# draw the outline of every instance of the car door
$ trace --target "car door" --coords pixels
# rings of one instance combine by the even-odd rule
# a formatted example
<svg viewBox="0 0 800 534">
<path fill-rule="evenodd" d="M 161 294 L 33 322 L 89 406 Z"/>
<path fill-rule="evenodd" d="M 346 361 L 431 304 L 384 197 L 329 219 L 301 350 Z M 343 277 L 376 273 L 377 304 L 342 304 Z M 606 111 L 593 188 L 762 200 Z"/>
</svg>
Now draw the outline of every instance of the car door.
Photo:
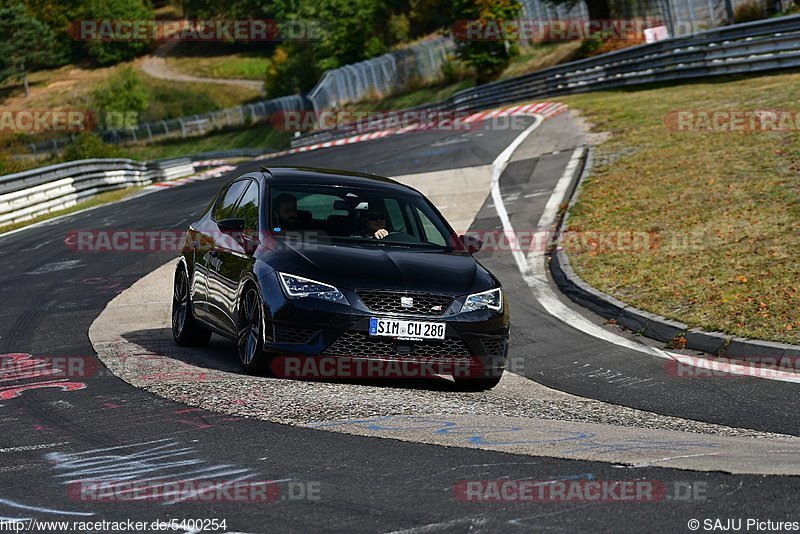
<svg viewBox="0 0 800 534">
<path fill-rule="evenodd" d="M 244 272 L 248 269 L 250 262 L 254 261 L 252 255 L 260 235 L 259 218 L 260 196 L 259 185 L 254 179 L 243 180 L 246 186 L 233 211 L 228 217 L 245 220 L 244 231 L 231 233 L 226 233 L 220 230 L 216 244 L 216 254 L 212 276 L 214 281 L 215 291 L 209 293 L 209 308 L 215 316 L 212 319 L 218 326 L 235 336 L 238 322 L 236 301 L 239 286 Z"/>
<path fill-rule="evenodd" d="M 206 319 L 214 327 L 223 333 L 231 333 L 230 322 L 227 317 L 227 313 L 222 305 L 229 297 L 230 290 L 220 276 L 220 268 L 223 262 L 222 251 L 229 247 L 233 237 L 220 230 L 218 223 L 225 219 L 233 218 L 239 201 L 251 180 L 241 178 L 231 184 L 214 209 L 209 219 L 204 226 L 204 236 L 208 241 L 208 245 L 203 247 L 201 262 L 205 264 L 206 282 Z"/>
<path fill-rule="evenodd" d="M 222 207 L 225 203 L 232 184 L 228 184 L 219 192 L 214 201 L 202 218 L 189 226 L 188 244 L 192 251 L 191 292 L 195 315 L 202 320 L 209 322 L 208 299 L 208 280 L 210 272 L 212 258 L 210 252 L 214 247 L 214 239 L 216 231 L 216 224 L 213 220 L 213 213 L 219 214 Z M 233 196 L 238 195 L 234 191 Z"/>
</svg>

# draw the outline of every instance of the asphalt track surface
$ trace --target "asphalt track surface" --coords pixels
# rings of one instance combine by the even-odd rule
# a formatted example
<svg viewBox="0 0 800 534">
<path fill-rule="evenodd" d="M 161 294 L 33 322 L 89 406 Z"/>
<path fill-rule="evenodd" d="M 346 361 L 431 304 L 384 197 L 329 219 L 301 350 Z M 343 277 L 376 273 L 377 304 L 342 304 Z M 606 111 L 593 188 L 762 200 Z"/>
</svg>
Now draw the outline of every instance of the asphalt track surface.
<svg viewBox="0 0 800 534">
<path fill-rule="evenodd" d="M 452 448 L 349 435 L 223 416 L 164 400 L 102 373 L 80 380 L 86 387 L 69 392 L 53 387 L 21 390 L 17 397 L 0 400 L 0 518 L 55 520 L 161 520 L 186 518 L 227 519 L 227 532 L 307 531 L 311 530 L 381 532 L 411 529 L 418 532 L 577 529 L 601 531 L 685 531 L 688 519 L 727 518 L 798 519 L 794 497 L 800 487 L 797 478 L 732 475 L 657 468 L 622 469 L 609 463 L 526 457 L 490 451 Z M 174 256 L 168 253 L 73 253 L 64 244 L 65 235 L 72 230 L 182 230 L 199 215 L 226 177 L 182 186 L 75 215 L 0 238 L 0 303 L 0 353 L 28 353 L 37 356 L 93 356 L 87 333 L 90 325 L 112 297 Z M 686 380 L 667 376 L 661 360 L 592 338 L 551 317 L 534 301 L 508 253 L 483 254 L 478 258 L 502 280 L 509 293 L 513 324 L 512 355 L 525 361 L 520 373 L 559 390 L 665 414 L 740 427 L 798 435 L 795 385 L 758 379 L 732 378 Z M 91 473 L 119 478 L 139 467 L 130 457 L 156 458 L 159 451 L 178 451 L 192 470 L 249 470 L 269 480 L 319 483 L 319 500 L 219 503 L 87 502 L 68 496 L 69 481 Z M 462 133 L 423 132 L 284 157 L 267 162 L 352 169 L 391 176 L 490 163 L 519 132 L 512 131 Z M 705 500 L 631 503 L 499 503 L 461 502 L 453 497 L 453 487 L 461 481 L 505 478 L 543 481 L 582 478 L 603 480 L 636 479 L 704 483 L 708 492 Z M 561 175 L 574 146 L 578 142 L 565 115 L 543 124 L 530 141 L 551 143 L 557 152 L 536 159 L 511 162 L 500 181 L 513 226 L 518 230 L 534 228 L 549 192 Z M 472 225 L 474 229 L 493 229 L 501 226 L 489 199 Z M 259 165 L 242 166 L 237 174 Z M 129 455 L 125 465 L 116 455 Z"/>
</svg>

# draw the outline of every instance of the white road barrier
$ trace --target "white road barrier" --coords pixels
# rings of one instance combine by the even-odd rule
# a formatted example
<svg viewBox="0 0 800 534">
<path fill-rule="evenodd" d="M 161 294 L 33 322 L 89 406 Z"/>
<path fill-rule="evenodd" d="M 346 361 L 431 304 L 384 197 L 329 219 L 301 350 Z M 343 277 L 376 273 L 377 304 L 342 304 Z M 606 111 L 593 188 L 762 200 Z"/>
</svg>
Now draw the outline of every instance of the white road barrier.
<svg viewBox="0 0 800 534">
<path fill-rule="evenodd" d="M 0 225 L 17 223 L 72 206 L 93 195 L 112 190 L 170 180 L 194 174 L 194 166 L 188 158 L 166 162 L 141 162 L 128 159 L 91 159 L 73 161 L 0 177 Z"/>
</svg>

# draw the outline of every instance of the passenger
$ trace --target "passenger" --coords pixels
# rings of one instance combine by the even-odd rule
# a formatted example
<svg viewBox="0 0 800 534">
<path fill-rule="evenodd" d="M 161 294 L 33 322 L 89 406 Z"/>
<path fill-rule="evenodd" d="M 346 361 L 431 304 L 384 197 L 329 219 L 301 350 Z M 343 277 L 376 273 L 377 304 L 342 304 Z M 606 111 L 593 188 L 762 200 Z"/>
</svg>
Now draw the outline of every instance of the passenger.
<svg viewBox="0 0 800 534">
<path fill-rule="evenodd" d="M 298 225 L 298 219 L 297 200 L 292 194 L 284 193 L 277 196 L 273 202 L 273 211 L 276 225 L 283 230 L 296 230 Z"/>
</svg>

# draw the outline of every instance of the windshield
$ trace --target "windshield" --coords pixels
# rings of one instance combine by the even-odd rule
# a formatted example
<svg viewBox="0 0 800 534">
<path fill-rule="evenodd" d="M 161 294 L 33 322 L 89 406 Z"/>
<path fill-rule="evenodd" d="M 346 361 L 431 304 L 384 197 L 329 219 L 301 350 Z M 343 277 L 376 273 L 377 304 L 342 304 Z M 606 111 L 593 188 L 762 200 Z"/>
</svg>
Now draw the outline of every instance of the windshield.
<svg viewBox="0 0 800 534">
<path fill-rule="evenodd" d="M 426 247 L 449 250 L 457 241 L 450 227 L 422 196 L 375 189 L 321 185 L 271 187 L 268 215 L 272 233 L 277 237 L 297 236 L 307 242 L 326 241 L 372 245 L 389 245 Z"/>
</svg>

